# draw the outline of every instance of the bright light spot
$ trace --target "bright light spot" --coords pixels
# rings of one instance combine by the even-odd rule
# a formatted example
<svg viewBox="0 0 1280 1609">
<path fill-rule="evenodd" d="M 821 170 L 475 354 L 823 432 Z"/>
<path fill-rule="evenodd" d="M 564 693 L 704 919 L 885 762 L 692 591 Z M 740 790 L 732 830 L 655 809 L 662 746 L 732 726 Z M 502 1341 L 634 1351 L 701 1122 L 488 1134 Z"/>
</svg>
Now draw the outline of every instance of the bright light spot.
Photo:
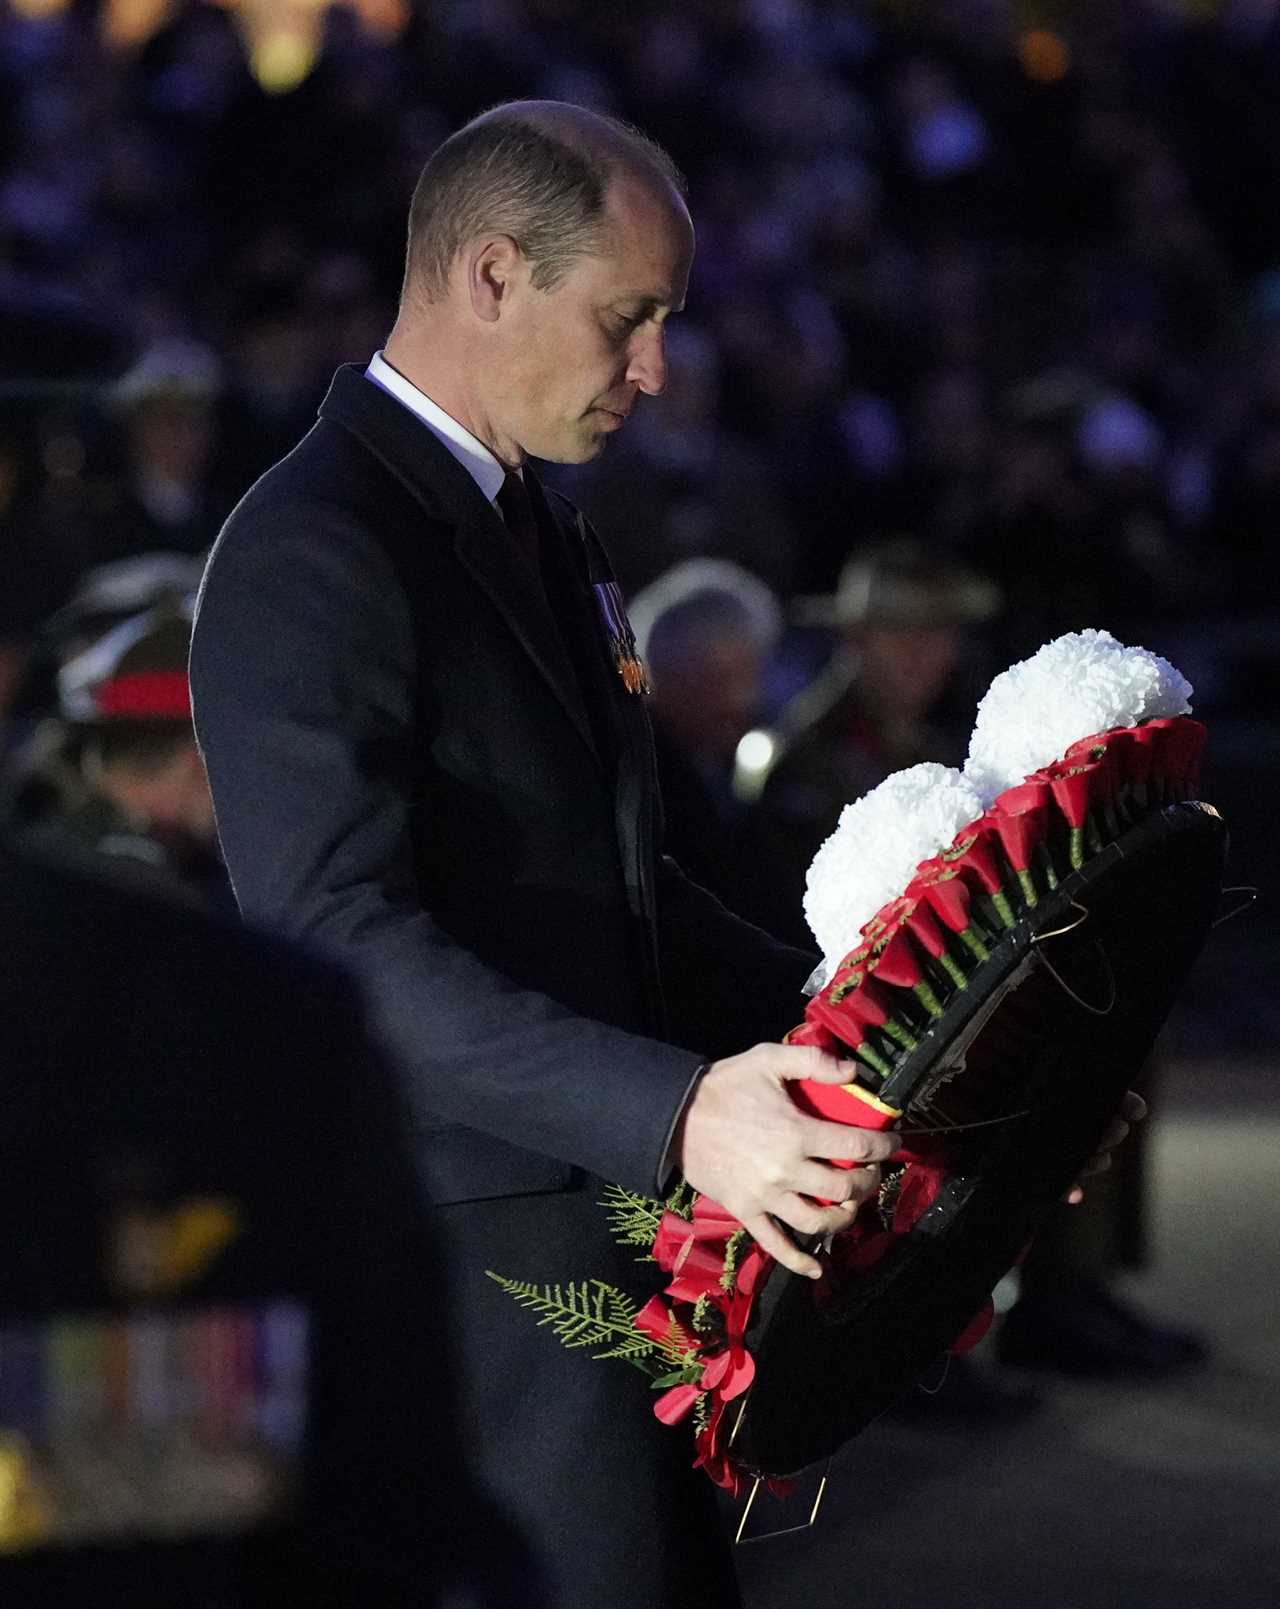
<svg viewBox="0 0 1280 1609">
<path fill-rule="evenodd" d="M 358 0 L 357 11 L 363 26 L 378 39 L 388 42 L 398 37 L 405 29 L 409 20 L 409 9 L 408 0 Z"/>
<path fill-rule="evenodd" d="M 321 28 L 324 11 L 341 0 L 209 0 L 234 15 L 246 42 L 251 68 L 260 85 L 270 92 L 287 92 L 303 81 L 314 66 L 319 50 L 309 35 Z M 165 25 L 177 8 L 177 0 L 101 0 L 99 27 L 109 49 L 137 49 Z M 389 45 L 405 30 L 411 16 L 411 0 L 346 0 L 362 29 L 378 42 Z M 72 0 L 9 0 L 10 10 L 26 20 L 43 21 L 64 13 Z"/>
<path fill-rule="evenodd" d="M 774 740 L 767 732 L 757 729 L 746 733 L 738 743 L 735 755 L 736 766 L 743 772 L 757 774 L 767 769 L 774 756 L 776 746 Z"/>
<path fill-rule="evenodd" d="M 1061 37 L 1046 30 L 1030 30 L 1022 35 L 1019 44 L 1019 54 L 1024 71 L 1033 81 L 1044 84 L 1056 83 L 1064 78 L 1070 70 L 1071 56 L 1070 49 Z"/>
<path fill-rule="evenodd" d="M 34 20 L 42 20 L 59 14 L 68 8 L 69 0 L 11 0 L 12 9 L 21 17 Z"/>
<path fill-rule="evenodd" d="M 174 0 L 108 0 L 101 19 L 101 30 L 106 43 L 113 48 L 129 49 L 144 43 L 167 22 L 174 8 Z"/>
<path fill-rule="evenodd" d="M 288 93 L 303 82 L 315 63 L 318 54 L 319 40 L 318 36 L 308 37 L 299 32 L 275 31 L 255 40 L 251 46 L 250 65 L 255 79 L 267 93 Z"/>
</svg>

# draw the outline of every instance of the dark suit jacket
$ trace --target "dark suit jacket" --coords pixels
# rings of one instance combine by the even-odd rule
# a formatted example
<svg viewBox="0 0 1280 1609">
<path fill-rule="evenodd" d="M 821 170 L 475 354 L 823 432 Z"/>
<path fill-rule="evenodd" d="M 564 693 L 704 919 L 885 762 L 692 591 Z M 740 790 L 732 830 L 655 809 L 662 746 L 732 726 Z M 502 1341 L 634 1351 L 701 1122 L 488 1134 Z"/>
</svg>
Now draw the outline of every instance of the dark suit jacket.
<svg viewBox="0 0 1280 1609">
<path fill-rule="evenodd" d="M 644 701 L 626 692 L 608 660 L 588 576 L 609 574 L 597 543 L 563 500 L 540 501 L 569 573 L 559 628 L 506 527 L 464 470 L 405 408 L 351 368 L 339 371 L 314 431 L 241 502 L 219 540 L 202 591 L 192 653 L 193 700 L 228 867 L 246 915 L 338 949 L 363 975 L 406 1077 L 433 1201 L 562 1188 L 573 1166 L 651 1193 L 672 1125 L 698 1062 L 782 1033 L 798 1017 L 809 956 L 783 949 L 727 912 L 659 855 L 659 805 Z M 584 690 L 574 662 L 595 679 Z"/>
<path fill-rule="evenodd" d="M 350 368 L 339 371 L 314 430 L 245 497 L 217 543 L 201 594 L 192 652 L 193 702 L 228 868 L 246 915 L 337 950 L 359 971 L 397 1065 L 418 1133 L 417 1162 L 436 1211 L 436 1245 L 459 1284 L 450 1326 L 464 1417 L 479 1428 L 474 1455 L 482 1479 L 518 1510 L 546 1564 L 547 1602 L 655 1606 L 704 1589 L 707 1604 L 732 1602 L 730 1589 L 697 1572 L 712 1521 L 703 1477 L 688 1482 L 689 1442 L 657 1426 L 644 1390 L 631 1371 L 564 1352 L 484 1276 L 485 1268 L 540 1282 L 595 1276 L 640 1289 L 636 1263 L 612 1245 L 597 1201 L 603 1178 L 652 1195 L 675 1119 L 699 1062 L 779 1035 L 799 1017 L 810 956 L 786 949 L 734 917 L 660 855 L 661 811 L 644 699 L 626 692 L 608 654 L 591 586 L 609 576 L 602 549 L 571 507 L 527 478 L 546 550 L 542 577 L 468 474 L 403 405 Z M 651 1561 L 652 1583 L 618 1584 L 615 1557 L 642 1548 Z"/>
</svg>

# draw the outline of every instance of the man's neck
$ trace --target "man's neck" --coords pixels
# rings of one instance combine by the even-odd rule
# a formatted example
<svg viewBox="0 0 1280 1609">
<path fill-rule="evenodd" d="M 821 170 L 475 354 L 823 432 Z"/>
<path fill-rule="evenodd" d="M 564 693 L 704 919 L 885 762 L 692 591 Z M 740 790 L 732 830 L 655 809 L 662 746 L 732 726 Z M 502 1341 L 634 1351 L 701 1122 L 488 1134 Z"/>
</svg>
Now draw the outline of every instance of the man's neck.
<svg viewBox="0 0 1280 1609">
<path fill-rule="evenodd" d="M 438 342 L 419 330 L 408 336 L 398 325 L 389 336 L 383 351 L 384 360 L 482 445 L 507 470 L 519 469 L 524 457 L 515 443 L 503 442 L 489 423 L 486 411 L 465 378 L 475 367 L 466 354 L 454 351 L 449 336 L 442 331 Z"/>
<path fill-rule="evenodd" d="M 486 498 L 492 501 L 498 494 L 508 469 L 469 429 L 445 408 L 431 393 L 389 362 L 385 351 L 375 354 L 366 372 L 367 379 L 391 395 L 399 405 L 410 411 L 470 475 Z"/>
</svg>

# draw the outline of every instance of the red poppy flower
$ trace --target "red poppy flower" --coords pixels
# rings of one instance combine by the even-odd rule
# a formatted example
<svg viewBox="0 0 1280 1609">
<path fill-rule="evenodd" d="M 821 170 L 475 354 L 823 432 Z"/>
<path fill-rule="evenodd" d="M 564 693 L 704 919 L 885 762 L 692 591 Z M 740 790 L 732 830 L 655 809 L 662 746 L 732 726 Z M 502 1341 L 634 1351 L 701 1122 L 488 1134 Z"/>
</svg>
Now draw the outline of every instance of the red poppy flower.
<svg viewBox="0 0 1280 1609">
<path fill-rule="evenodd" d="M 1049 768 L 1050 782 L 1055 802 L 1072 829 L 1084 827 L 1101 767 L 1099 762 L 1091 762 L 1083 766 L 1059 770 L 1058 766 Z"/>
<path fill-rule="evenodd" d="M 906 930 L 900 928 L 893 934 L 875 961 L 875 977 L 882 982 L 905 988 L 913 988 L 923 980 L 922 966 Z"/>
<path fill-rule="evenodd" d="M 992 841 L 995 835 L 985 815 L 979 822 L 966 829 L 954 840 L 950 850 L 946 852 L 946 858 L 964 871 L 974 875 L 984 892 L 993 895 L 1002 891 L 1002 873 L 998 856 Z"/>
</svg>

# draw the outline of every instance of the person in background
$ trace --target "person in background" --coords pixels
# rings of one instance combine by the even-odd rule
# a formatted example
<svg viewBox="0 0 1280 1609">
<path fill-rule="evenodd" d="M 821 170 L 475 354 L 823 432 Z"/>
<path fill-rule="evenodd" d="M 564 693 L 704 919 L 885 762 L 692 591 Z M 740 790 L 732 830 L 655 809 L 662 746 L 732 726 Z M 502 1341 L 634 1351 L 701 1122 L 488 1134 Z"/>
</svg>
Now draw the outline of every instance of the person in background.
<svg viewBox="0 0 1280 1609">
<path fill-rule="evenodd" d="M 0 830 L 0 1008 L 5 1052 L 0 1061 L 0 1211 L 7 1230 L 0 1251 L 0 1354 L 19 1367 L 0 1374 L 0 1602 L 29 1609 L 255 1608 L 296 1603 L 311 1609 L 478 1609 L 525 1602 L 531 1562 L 517 1528 L 474 1482 L 442 1333 L 451 1298 L 424 1214 L 403 1105 L 354 983 L 330 962 L 232 921 L 22 853 Z M 445 1500 L 472 1505 L 492 1596 L 476 1583 L 482 1569 L 449 1528 Z M 281 1305 L 302 1315 L 310 1340 L 303 1361 L 265 1321 Z"/>
<path fill-rule="evenodd" d="M 182 613 L 162 607 L 127 619 L 64 664 L 58 678 L 63 720 L 76 736 L 71 750 L 74 779 L 44 816 L 18 837 L 28 852 L 121 883 L 195 903 L 217 902 L 224 890 L 209 788 L 193 730 L 186 664 L 190 641 L 190 619 Z"/>
<path fill-rule="evenodd" d="M 157 552 L 100 565 L 84 572 L 71 595 L 53 612 L 34 624 L 20 674 L 16 679 L 0 777 L 0 825 L 19 832 L 71 800 L 83 797 L 84 787 L 79 765 L 80 728 L 63 717 L 57 678 L 62 668 L 116 626 L 154 609 L 190 613 L 203 566 L 201 560 L 177 553 Z"/>
<path fill-rule="evenodd" d="M 1145 1380 L 1172 1375 L 1204 1365 L 1211 1348 L 1200 1333 L 1153 1317 L 1116 1293 L 1116 1275 L 1145 1266 L 1149 1259 L 1147 1227 L 1150 1183 L 1146 1159 L 1151 1141 L 1149 1118 L 1114 1156 L 1111 1170 L 1091 1182 L 1083 1203 L 1048 1220 L 1018 1274 L 1018 1298 L 1001 1321 L 995 1335 L 996 1355 L 1002 1364 L 1043 1374 L 1082 1378 Z M 1135 1085 L 1156 1110 L 1159 1049 Z"/>
<path fill-rule="evenodd" d="M 995 617 L 1001 596 L 991 582 L 910 537 L 899 537 L 858 550 L 845 562 L 835 596 L 805 600 L 796 607 L 797 623 L 835 632 L 835 647 L 820 674 L 787 705 L 770 728 L 751 735 L 739 750 L 734 785 L 738 797 L 753 807 L 766 860 L 764 879 L 778 893 L 774 931 L 809 943 L 802 911 L 805 876 L 814 854 L 835 827 L 843 806 L 868 791 L 892 772 L 925 761 L 961 764 L 970 719 L 956 693 L 975 650 L 971 629 Z"/>
<path fill-rule="evenodd" d="M 221 363 L 211 350 L 189 339 L 167 339 L 148 348 L 112 390 L 109 400 L 120 429 L 122 461 L 118 474 L 101 490 L 100 505 L 92 510 L 93 543 L 102 563 L 162 550 L 201 555 L 209 548 L 230 505 L 212 486 L 218 446 L 216 406 L 223 382 Z"/>
<path fill-rule="evenodd" d="M 732 787 L 738 745 L 762 714 L 766 667 L 782 631 L 782 613 L 775 596 L 761 580 L 729 561 L 701 557 L 676 565 L 635 596 L 630 609 L 638 647 L 653 683 L 652 712 L 668 852 L 689 876 L 718 896 L 734 913 L 768 927 L 773 903 L 761 883 L 759 847 L 753 837 L 754 818 Z"/>
</svg>

